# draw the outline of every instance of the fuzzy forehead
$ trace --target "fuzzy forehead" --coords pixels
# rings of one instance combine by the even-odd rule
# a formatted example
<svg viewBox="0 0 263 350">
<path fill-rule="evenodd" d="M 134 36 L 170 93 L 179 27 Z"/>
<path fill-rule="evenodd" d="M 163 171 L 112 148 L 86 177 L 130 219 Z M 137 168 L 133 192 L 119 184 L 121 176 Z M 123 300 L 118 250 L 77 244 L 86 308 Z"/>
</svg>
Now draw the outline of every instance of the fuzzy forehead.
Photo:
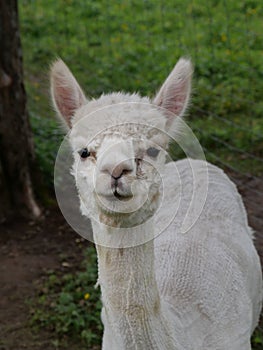
<svg viewBox="0 0 263 350">
<path fill-rule="evenodd" d="M 153 105 L 147 97 L 142 98 L 136 94 L 131 95 L 118 93 L 107 95 L 102 95 L 99 99 L 90 101 L 77 111 L 73 119 L 73 125 L 70 136 L 72 143 L 77 147 L 82 145 L 75 144 L 81 142 L 87 144 L 95 138 L 103 137 L 106 135 L 119 135 L 123 137 L 138 137 L 140 136 L 149 138 L 159 130 L 157 129 L 165 130 L 165 118 L 158 107 Z"/>
</svg>

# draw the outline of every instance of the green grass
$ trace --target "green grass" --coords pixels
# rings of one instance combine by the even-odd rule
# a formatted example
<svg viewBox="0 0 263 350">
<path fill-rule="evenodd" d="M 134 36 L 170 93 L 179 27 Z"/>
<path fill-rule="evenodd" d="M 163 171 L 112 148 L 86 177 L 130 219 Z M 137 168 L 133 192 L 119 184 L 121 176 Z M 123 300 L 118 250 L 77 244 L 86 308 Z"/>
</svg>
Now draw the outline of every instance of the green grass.
<svg viewBox="0 0 263 350">
<path fill-rule="evenodd" d="M 43 176 L 45 186 L 49 188 L 53 188 L 53 172 L 57 151 L 63 139 L 62 129 L 58 127 L 57 121 L 52 118 L 43 118 L 40 114 L 36 114 L 35 112 L 31 111 L 31 126 L 34 137 L 35 145 L 36 145 L 35 150 L 39 168 Z"/>
<path fill-rule="evenodd" d="M 95 97 L 113 90 L 136 91 L 142 94 L 154 94 L 180 56 L 184 55 L 192 57 L 195 67 L 193 106 L 189 113 L 189 120 L 191 127 L 197 127 L 203 131 L 199 136 L 201 143 L 217 156 L 244 173 L 262 174 L 262 162 L 249 159 L 217 143 L 211 148 L 211 129 L 214 136 L 219 137 L 223 134 L 230 144 L 262 158 L 263 141 L 262 137 L 263 123 L 262 113 L 263 69 L 262 51 L 263 43 L 263 24 L 262 20 L 263 8 L 260 0 L 247 0 L 235 1 L 213 0 L 208 2 L 204 0 L 168 1 L 146 1 L 132 0 L 120 2 L 97 1 L 51 0 L 22 0 L 19 2 L 24 56 L 24 62 L 30 112 L 42 118 L 52 117 L 54 113 L 50 107 L 48 88 L 48 71 L 50 62 L 58 56 L 62 57 L 71 68 L 88 95 Z M 239 134 L 239 129 L 230 124 L 220 123 L 211 115 L 214 114 L 244 127 L 247 132 Z M 35 145 L 38 149 L 38 139 Z"/>
<path fill-rule="evenodd" d="M 31 311 L 31 325 L 37 331 L 43 328 L 48 330 L 54 334 L 54 338 L 52 342 L 57 345 L 66 345 L 70 342 L 76 342 L 83 346 L 87 346 L 90 348 L 101 343 L 102 329 L 100 318 L 101 305 L 99 288 L 95 288 L 97 277 L 96 252 L 94 247 L 89 247 L 86 252 L 86 257 L 80 269 L 80 272 L 63 274 L 60 272 L 48 271 L 44 284 L 39 286 L 38 298 L 30 301 Z"/>
</svg>

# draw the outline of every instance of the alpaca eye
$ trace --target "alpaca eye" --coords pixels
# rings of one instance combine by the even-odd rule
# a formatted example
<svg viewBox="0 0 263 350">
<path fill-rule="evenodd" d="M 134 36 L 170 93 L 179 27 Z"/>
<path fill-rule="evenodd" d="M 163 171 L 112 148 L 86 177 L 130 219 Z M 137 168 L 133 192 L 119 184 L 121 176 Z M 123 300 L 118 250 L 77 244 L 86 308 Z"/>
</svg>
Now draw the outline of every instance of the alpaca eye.
<svg viewBox="0 0 263 350">
<path fill-rule="evenodd" d="M 160 151 L 160 150 L 157 149 L 153 147 L 149 147 L 151 148 L 148 148 L 146 152 L 148 156 L 155 158 L 157 157 Z"/>
<path fill-rule="evenodd" d="M 87 148 L 84 148 L 82 149 L 78 152 L 81 158 L 84 159 L 85 159 L 90 156 L 90 153 Z"/>
</svg>

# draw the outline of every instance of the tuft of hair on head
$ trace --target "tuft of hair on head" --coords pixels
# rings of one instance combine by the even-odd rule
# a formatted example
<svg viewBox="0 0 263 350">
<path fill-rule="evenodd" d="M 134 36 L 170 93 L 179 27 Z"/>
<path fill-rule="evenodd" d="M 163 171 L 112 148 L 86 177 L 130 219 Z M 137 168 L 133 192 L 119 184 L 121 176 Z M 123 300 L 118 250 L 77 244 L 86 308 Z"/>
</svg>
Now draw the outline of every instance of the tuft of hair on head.
<svg viewBox="0 0 263 350">
<path fill-rule="evenodd" d="M 157 94 L 153 100 L 154 104 L 162 108 L 165 116 L 167 120 L 166 123 L 166 129 L 169 130 L 170 128 L 177 129 L 173 125 L 176 121 L 176 117 L 182 117 L 187 109 L 189 103 L 191 90 L 191 83 L 193 71 L 193 67 L 190 59 L 185 58 L 181 58 L 177 63 L 172 71 L 167 78 Z"/>
<path fill-rule="evenodd" d="M 50 81 L 51 83 L 50 88 L 53 105 L 57 113 L 66 125 L 71 129 L 72 123 L 72 118 L 77 109 L 84 105 L 87 101 L 87 100 L 82 90 L 77 81 L 65 63 L 61 59 L 57 59 L 51 66 L 50 75 Z"/>
</svg>

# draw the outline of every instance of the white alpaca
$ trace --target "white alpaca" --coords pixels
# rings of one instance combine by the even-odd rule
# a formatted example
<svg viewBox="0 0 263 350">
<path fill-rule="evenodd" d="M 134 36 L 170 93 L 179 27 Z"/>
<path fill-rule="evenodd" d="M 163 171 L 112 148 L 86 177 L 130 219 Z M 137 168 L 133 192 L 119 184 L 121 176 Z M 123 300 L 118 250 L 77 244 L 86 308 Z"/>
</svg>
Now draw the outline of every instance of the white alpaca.
<svg viewBox="0 0 263 350">
<path fill-rule="evenodd" d="M 242 201 L 234 185 L 220 169 L 203 161 L 188 159 L 165 164 L 165 152 L 169 139 L 164 132 L 174 133 L 180 127 L 177 116 L 182 116 L 187 106 L 190 93 L 192 69 L 190 61 L 181 58 L 153 101 L 139 96 L 116 93 L 101 96 L 98 100 L 87 100 L 77 82 L 65 64 L 60 60 L 54 63 L 51 72 L 51 88 L 53 103 L 58 113 L 66 122 L 70 130 L 70 140 L 75 160 L 73 170 L 80 199 L 82 214 L 91 218 L 98 257 L 99 282 L 101 287 L 103 307 L 102 318 L 104 329 L 102 350 L 138 349 L 142 350 L 251 350 L 250 337 L 257 324 L 261 308 L 262 290 L 261 266 L 254 246 L 252 233 L 247 223 L 247 218 Z"/>
</svg>

